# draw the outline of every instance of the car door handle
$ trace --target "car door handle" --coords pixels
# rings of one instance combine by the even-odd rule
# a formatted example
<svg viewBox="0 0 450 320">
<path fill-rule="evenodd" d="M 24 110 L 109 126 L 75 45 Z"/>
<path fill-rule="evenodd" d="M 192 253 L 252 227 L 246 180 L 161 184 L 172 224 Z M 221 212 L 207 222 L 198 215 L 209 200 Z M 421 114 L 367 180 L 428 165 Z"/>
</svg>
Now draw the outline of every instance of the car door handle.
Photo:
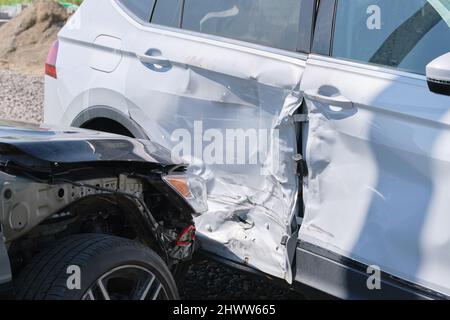
<svg viewBox="0 0 450 320">
<path fill-rule="evenodd" d="M 162 56 L 157 56 L 141 55 L 137 55 L 138 58 L 141 62 L 149 64 L 166 65 L 170 63 L 168 59 Z"/>
<path fill-rule="evenodd" d="M 304 97 L 310 100 L 329 105 L 334 106 L 336 106 L 345 109 L 350 109 L 354 106 L 353 102 L 342 95 L 328 96 L 323 95 L 316 91 L 312 90 L 308 90 L 303 93 Z"/>
<path fill-rule="evenodd" d="M 136 54 L 137 58 L 139 59 L 141 63 L 151 70 L 155 71 L 156 72 L 166 72 L 172 69 L 172 64 L 170 60 L 163 56 L 162 51 L 156 48 L 149 48 L 144 54 L 140 55 L 141 54 Z"/>
</svg>

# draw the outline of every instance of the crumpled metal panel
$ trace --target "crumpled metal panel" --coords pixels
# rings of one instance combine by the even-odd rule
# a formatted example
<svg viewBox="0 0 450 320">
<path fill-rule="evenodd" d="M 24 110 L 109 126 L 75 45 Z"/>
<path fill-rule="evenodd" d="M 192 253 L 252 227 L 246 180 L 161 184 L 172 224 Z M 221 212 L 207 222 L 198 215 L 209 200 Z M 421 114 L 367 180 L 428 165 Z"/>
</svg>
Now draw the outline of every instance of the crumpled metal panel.
<svg viewBox="0 0 450 320">
<path fill-rule="evenodd" d="M 61 77 L 57 85 L 48 81 L 47 87 L 55 85 L 63 110 L 61 120 L 50 114 L 45 115 L 49 122 L 70 122 L 82 111 L 93 106 L 112 106 L 138 123 L 151 140 L 178 154 L 180 141 L 187 133 L 190 147 L 184 159 L 191 164 L 191 169 L 207 180 L 210 211 L 196 218 L 197 229 L 203 247 L 224 257 L 251 266 L 275 276 L 291 281 L 290 261 L 293 255 L 288 254 L 284 241 L 291 236 L 296 237 L 297 228 L 291 226 L 297 207 L 298 186 L 294 156 L 297 152 L 294 122 L 291 115 L 301 104 L 302 100 L 299 90 L 306 56 L 225 39 L 221 41 L 208 36 L 140 23 L 127 15 L 115 1 L 108 1 L 108 5 L 100 5 L 107 0 L 85 2 L 90 10 L 80 10 L 72 17 L 74 28 L 65 27 L 59 34 L 61 59 L 65 61 L 64 66 L 57 66 Z M 122 60 L 112 74 L 84 72 L 77 66 L 91 62 L 92 50 L 77 50 L 78 43 L 91 44 L 96 36 L 94 29 L 98 34 L 113 35 L 121 40 Z M 259 145 L 249 143 L 243 165 L 239 156 L 231 153 L 226 146 L 226 130 L 243 130 L 243 137 L 248 129 L 263 135 L 258 138 Z M 224 136 L 222 152 L 215 153 L 210 146 L 217 136 Z M 102 7 L 103 17 L 90 18 L 91 6 Z M 218 160 L 214 162 L 204 161 L 203 152 L 211 152 Z M 248 160 L 256 155 L 259 159 L 255 164 Z M 242 147 L 242 142 L 236 142 L 236 148 Z M 70 58 L 79 51 L 75 60 Z M 78 81 L 68 81 L 74 76 Z M 84 34 L 84 30 L 90 30 L 90 34 Z"/>
<path fill-rule="evenodd" d="M 132 102 L 129 106 L 130 116 L 148 132 L 150 139 L 168 148 L 191 164 L 190 170 L 207 180 L 209 211 L 195 218 L 199 237 L 203 248 L 226 258 L 249 265 L 269 274 L 292 281 L 289 255 L 283 240 L 292 236 L 291 224 L 297 208 L 298 188 L 295 157 L 297 145 L 293 115 L 303 100 L 298 90 L 305 61 L 273 54 L 264 55 L 263 51 L 253 52 L 236 48 L 179 39 L 174 40 L 170 35 L 157 35 L 155 41 L 162 44 L 159 48 L 169 63 L 161 73 L 144 63 L 130 61 L 130 76 L 144 80 L 127 87 L 127 96 Z M 233 147 L 228 146 L 230 129 L 238 134 Z M 254 132 L 257 136 L 257 145 L 245 141 L 245 137 L 249 138 Z M 246 150 L 244 158 L 240 157 L 237 150 Z M 205 153 L 215 160 L 205 162 Z"/>
<path fill-rule="evenodd" d="M 243 79 L 192 67 L 182 68 L 179 82 L 172 85 L 181 87 L 180 93 L 175 97 L 163 89 L 151 92 L 152 100 L 152 110 L 130 108 L 130 114 L 142 127 L 155 129 L 149 131 L 153 140 L 172 150 L 180 147 L 183 130 L 191 134 L 192 150 L 192 158 L 185 154 L 183 158 L 191 165 L 189 170 L 201 176 L 207 181 L 209 211 L 195 218 L 197 230 L 203 248 L 224 257 L 253 266 L 264 272 L 291 281 L 291 270 L 286 247 L 281 243 L 283 238 L 291 236 L 291 221 L 297 207 L 298 188 L 295 157 L 297 144 L 292 114 L 301 105 L 301 98 L 297 91 L 301 73 L 300 67 L 292 66 L 299 76 L 287 88 L 265 85 L 255 80 Z M 246 159 L 240 159 L 237 153 L 230 156 L 231 150 L 226 145 L 219 145 L 224 150 L 222 158 L 217 157 L 217 163 L 206 163 L 202 156 L 207 149 L 215 141 L 207 142 L 203 141 L 201 146 L 194 144 L 205 137 L 197 137 L 209 131 L 225 138 L 229 129 L 241 131 L 245 135 L 249 129 L 264 135 L 263 147 L 252 145 L 242 146 L 246 142 L 236 140 L 236 151 L 243 148 L 247 150 Z M 250 157 L 258 155 L 258 163 L 248 164 Z M 262 70 L 270 65 L 257 67 Z M 245 72 L 239 67 L 240 73 Z"/>
</svg>

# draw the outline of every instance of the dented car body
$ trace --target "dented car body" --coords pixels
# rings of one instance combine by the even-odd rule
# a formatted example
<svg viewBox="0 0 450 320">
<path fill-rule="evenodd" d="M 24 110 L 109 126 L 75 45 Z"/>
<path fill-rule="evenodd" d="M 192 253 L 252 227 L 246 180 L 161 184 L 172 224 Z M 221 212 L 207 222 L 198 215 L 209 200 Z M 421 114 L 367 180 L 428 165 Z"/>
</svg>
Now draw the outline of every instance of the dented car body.
<svg viewBox="0 0 450 320">
<path fill-rule="evenodd" d="M 180 237 L 185 229 L 193 226 L 192 216 L 196 211 L 192 206 L 167 180 L 185 176 L 186 165 L 173 162 L 167 150 L 149 141 L 140 141 L 121 136 L 73 128 L 65 129 L 2 121 L 0 125 L 0 180 L 2 236 L 1 284 L 15 279 L 36 253 L 44 250 L 55 242 L 74 234 L 107 234 L 134 240 L 152 249 L 160 255 L 170 269 L 175 270 L 178 264 L 190 261 L 195 247 L 194 238 L 185 239 L 180 243 Z"/>
<path fill-rule="evenodd" d="M 374 1 L 383 9 L 393 6 L 386 37 L 373 38 L 370 31 L 376 29 L 376 12 L 367 0 L 353 6 L 350 1 L 314 0 L 270 2 L 262 0 L 247 6 L 238 1 L 199 1 L 173 1 L 170 11 L 164 15 L 164 1 L 152 1 L 148 12 L 128 1 L 86 1 L 60 33 L 56 75 L 46 77 L 46 122 L 117 132 L 159 143 L 190 164 L 188 170 L 206 180 L 208 191 L 208 211 L 194 216 L 202 250 L 226 261 L 231 261 L 291 283 L 298 282 L 342 298 L 437 298 L 450 296 L 448 247 L 450 233 L 446 232 L 448 204 L 445 200 L 448 134 L 446 115 L 450 101 L 448 95 L 429 89 L 424 66 L 449 51 L 445 43 L 423 57 L 417 47 L 436 35 L 410 37 L 409 28 L 415 24 L 434 23 L 420 30 L 427 34 L 435 25 L 441 38 L 448 35 L 448 1 Z M 352 30 L 359 31 L 374 43 L 356 57 L 351 57 Z M 371 290 L 366 283 L 372 269 L 380 271 L 381 290 Z M 392 52 L 393 34 L 405 38 L 408 47 Z M 345 15 L 352 10 L 360 19 L 350 25 Z M 256 20 L 254 11 L 262 15 Z"/>
</svg>

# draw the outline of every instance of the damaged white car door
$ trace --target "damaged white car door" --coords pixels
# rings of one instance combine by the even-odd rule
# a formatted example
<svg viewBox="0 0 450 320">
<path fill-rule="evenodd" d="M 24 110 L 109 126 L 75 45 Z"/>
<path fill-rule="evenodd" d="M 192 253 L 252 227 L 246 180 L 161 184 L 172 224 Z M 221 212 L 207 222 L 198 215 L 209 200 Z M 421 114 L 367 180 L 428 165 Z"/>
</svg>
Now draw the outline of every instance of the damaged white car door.
<svg viewBox="0 0 450 320">
<path fill-rule="evenodd" d="M 191 164 L 191 169 L 207 180 L 209 210 L 196 218 L 196 225 L 203 249 L 225 258 L 242 263 L 288 281 L 292 281 L 291 267 L 298 229 L 294 216 L 298 209 L 298 178 L 296 174 L 297 143 L 293 115 L 303 102 L 299 90 L 306 57 L 297 51 L 301 10 L 301 3 L 310 2 L 309 10 L 313 11 L 313 1 L 288 0 L 277 2 L 266 0 L 249 1 L 185 0 L 181 30 L 148 24 L 142 25 L 130 19 L 136 29 L 124 42 L 124 47 L 132 48 L 133 56 L 125 58 L 129 72 L 125 80 L 126 96 L 130 98 L 129 111 L 132 118 L 149 133 L 149 138 L 172 150 L 174 156 L 180 156 Z M 152 16 L 158 16 L 158 10 Z"/>
<path fill-rule="evenodd" d="M 428 1 L 424 0 L 338 0 L 331 58 L 329 44 L 322 46 L 318 38 L 314 46 L 317 54 L 309 57 L 301 86 L 307 106 L 309 117 L 306 152 L 309 174 L 304 186 L 305 214 L 299 237 L 303 241 L 339 254 L 365 264 L 378 266 L 383 272 L 446 294 L 450 294 L 449 226 L 450 154 L 450 100 L 448 96 L 430 92 L 425 76 L 426 65 L 436 58 L 450 51 L 450 39 L 449 0 Z M 323 34 L 330 34 L 331 24 L 323 26 Z M 318 22 L 327 13 L 320 8 Z M 377 10 L 367 10 L 375 5 Z"/>
</svg>

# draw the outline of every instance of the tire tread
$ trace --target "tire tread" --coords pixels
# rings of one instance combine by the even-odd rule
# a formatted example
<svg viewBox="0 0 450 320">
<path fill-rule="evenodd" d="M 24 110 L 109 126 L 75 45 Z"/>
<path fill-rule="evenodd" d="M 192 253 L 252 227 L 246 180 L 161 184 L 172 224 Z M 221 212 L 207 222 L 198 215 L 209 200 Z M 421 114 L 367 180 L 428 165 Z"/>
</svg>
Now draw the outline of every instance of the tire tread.
<svg viewBox="0 0 450 320">
<path fill-rule="evenodd" d="M 155 252 L 145 247 L 139 243 L 131 240 L 114 236 L 99 234 L 78 234 L 62 239 L 49 249 L 37 255 L 30 264 L 23 269 L 15 284 L 15 298 L 22 300 L 54 300 L 65 299 L 65 295 L 67 291 L 66 283 L 67 277 L 65 271 L 68 265 L 77 265 L 82 268 L 87 266 L 90 260 L 106 251 L 113 250 L 120 247 L 127 247 L 142 250 L 149 254 L 151 259 L 161 265 L 165 266 L 165 264 Z"/>
</svg>

